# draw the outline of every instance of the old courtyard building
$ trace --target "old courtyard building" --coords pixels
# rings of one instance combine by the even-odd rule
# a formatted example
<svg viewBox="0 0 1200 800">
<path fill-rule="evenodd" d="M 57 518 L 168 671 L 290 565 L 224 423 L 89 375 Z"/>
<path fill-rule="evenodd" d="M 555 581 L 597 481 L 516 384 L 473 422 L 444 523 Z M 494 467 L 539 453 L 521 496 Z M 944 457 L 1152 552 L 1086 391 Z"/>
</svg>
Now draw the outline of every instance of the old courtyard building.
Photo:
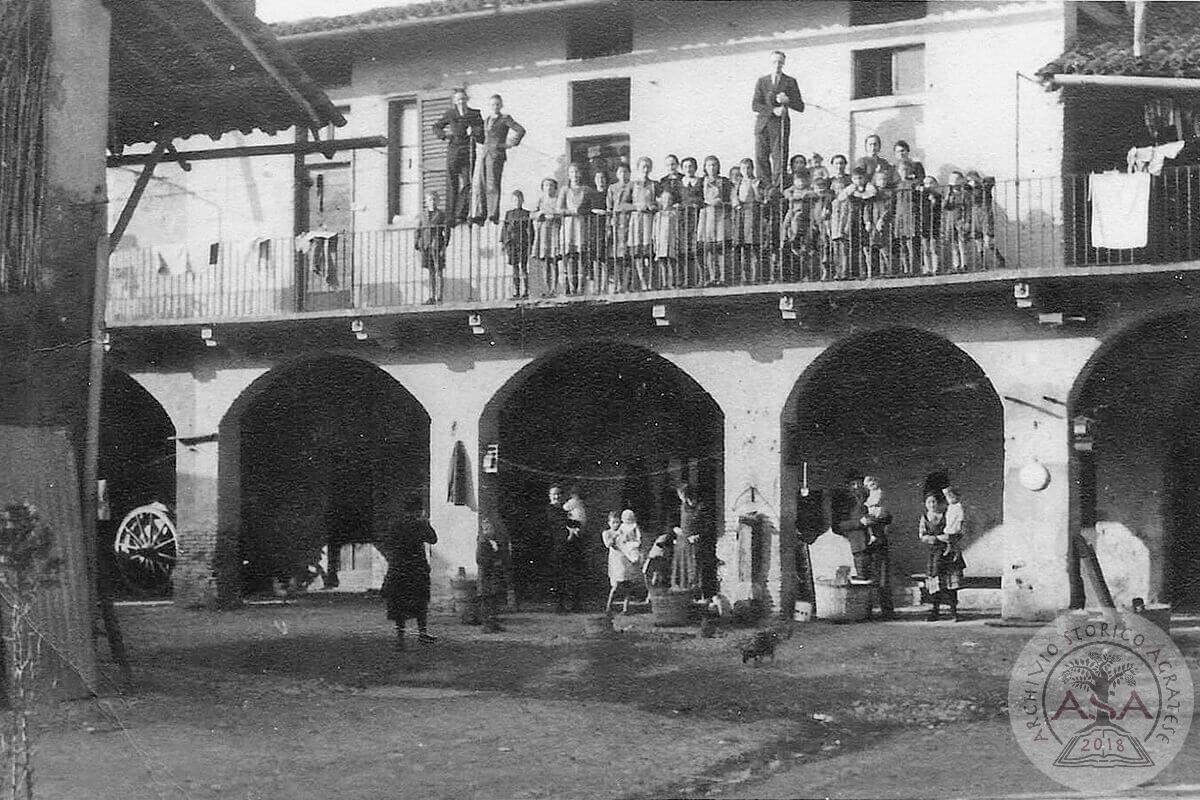
<svg viewBox="0 0 1200 800">
<path fill-rule="evenodd" d="M 292 136 L 228 135 L 218 143 L 180 142 L 180 152 L 232 147 L 226 158 L 160 166 L 110 266 L 108 337 L 109 442 L 146 443 L 106 449 L 117 495 L 131 505 L 157 498 L 175 507 L 181 558 L 211 566 L 227 599 L 265 588 L 327 545 L 340 552 L 343 587 L 364 587 L 379 578 L 368 546 L 409 497 L 422 500 L 440 537 L 433 554 L 435 592 L 473 558 L 481 514 L 499 519 L 515 541 L 519 592 L 535 599 L 543 587 L 537 542 L 547 484 L 578 484 L 592 509 L 595 582 L 605 581 L 598 520 L 606 510 L 633 506 L 651 533 L 670 523 L 673 482 L 690 479 L 715 514 L 723 592 L 786 605 L 794 596 L 797 504 L 837 489 L 850 469 L 880 475 L 895 516 L 893 558 L 901 575 L 922 572 L 925 554 L 914 533 L 925 487 L 960 485 L 978 523 L 965 553 L 971 576 L 984 579 L 970 601 L 1018 618 L 1050 615 L 1071 602 L 1070 534 L 1090 530 L 1117 597 L 1200 605 L 1200 436 L 1193 424 L 1197 393 L 1197 214 L 1200 69 L 1169 55 L 1196 10 L 1149 3 L 1143 56 L 1133 57 L 1133 23 L 1111 4 L 1082 2 L 620 2 L 588 0 L 432 2 L 274 26 L 275 35 L 349 120 L 320 139 L 351 142 L 331 154 L 250 154 L 256 146 L 294 143 Z M 446 187 L 446 147 L 431 130 L 458 86 L 481 108 L 494 93 L 529 133 L 510 153 L 503 182 L 534 206 L 543 177 L 566 181 L 568 163 L 603 172 L 650 155 L 658 178 L 666 155 L 719 156 L 725 168 L 754 153 L 752 91 L 774 48 L 784 51 L 808 108 L 792 115 L 791 152 L 860 158 L 867 135 L 880 135 L 887 159 L 899 139 L 943 186 L 955 171 L 994 177 L 995 250 L 935 275 L 858 274 L 837 282 L 773 267 L 749 277 L 616 294 L 595 286 L 573 296 L 514 298 L 496 225 L 456 227 L 450 239 L 444 303 L 428 305 L 414 231 L 423 192 Z M 1187 142 L 1151 181 L 1147 246 L 1101 249 L 1092 240 L 1089 173 L 1124 168 L 1130 147 Z M 143 157 L 133 148 L 110 160 L 110 192 L 117 201 Z"/>
</svg>

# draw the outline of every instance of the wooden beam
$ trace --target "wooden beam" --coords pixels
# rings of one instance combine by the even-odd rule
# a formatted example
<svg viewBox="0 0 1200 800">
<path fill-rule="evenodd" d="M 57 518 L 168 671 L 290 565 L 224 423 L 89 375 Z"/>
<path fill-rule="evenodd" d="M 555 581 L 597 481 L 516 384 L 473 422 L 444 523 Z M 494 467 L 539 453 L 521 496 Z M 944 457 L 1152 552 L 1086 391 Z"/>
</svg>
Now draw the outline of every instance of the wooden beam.
<svg viewBox="0 0 1200 800">
<path fill-rule="evenodd" d="M 382 136 L 373 136 L 298 143 L 289 143 L 266 145 L 257 145 L 199 150 L 188 150 L 165 153 L 154 159 L 155 163 L 189 162 L 258 156 L 323 153 L 359 149 L 381 148 L 387 146 L 389 140 Z M 118 167 L 150 163 L 153 153 L 110 155 L 107 160 L 107 167 Z"/>
<path fill-rule="evenodd" d="M 109 252 L 117 247 L 127 227 L 156 166 L 162 158 L 169 144 L 169 140 L 162 140 L 157 143 L 145 162 L 145 167 L 139 175 L 109 238 L 108 248 Z"/>
<path fill-rule="evenodd" d="M 210 12 L 210 13 L 224 25 L 254 57 L 262 67 L 306 114 L 311 122 L 311 128 L 322 128 L 326 123 L 317 112 L 315 108 L 285 75 L 279 72 L 275 65 L 259 46 L 225 11 L 215 0 L 199 0 Z M 158 0 L 144 0 L 154 4 Z"/>
</svg>

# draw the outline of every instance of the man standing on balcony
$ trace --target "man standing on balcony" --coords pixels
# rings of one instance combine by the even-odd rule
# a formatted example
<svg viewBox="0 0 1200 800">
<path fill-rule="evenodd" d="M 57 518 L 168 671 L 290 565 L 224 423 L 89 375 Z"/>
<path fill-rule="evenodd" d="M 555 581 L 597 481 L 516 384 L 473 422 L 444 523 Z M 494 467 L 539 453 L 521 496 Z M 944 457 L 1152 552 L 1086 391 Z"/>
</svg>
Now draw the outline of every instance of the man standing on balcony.
<svg viewBox="0 0 1200 800">
<path fill-rule="evenodd" d="M 486 219 L 497 225 L 500 220 L 501 181 L 508 149 L 518 147 L 527 130 L 509 115 L 502 112 L 503 102 L 500 95 L 494 94 L 489 99 L 489 114 L 483 123 L 483 154 L 481 162 L 476 169 L 471 217 L 473 221 L 481 223 Z"/>
<path fill-rule="evenodd" d="M 796 79 L 782 72 L 787 55 L 777 50 L 771 52 L 772 73 L 758 78 L 752 100 L 752 110 L 757 114 L 755 126 L 756 165 L 760 178 L 769 184 L 782 186 L 786 170 L 790 129 L 789 109 L 802 113 L 805 107 Z"/>
<path fill-rule="evenodd" d="M 483 120 L 479 110 L 467 106 L 468 96 L 464 88 L 454 89 L 452 96 L 452 106 L 433 124 L 433 132 L 438 138 L 447 142 L 447 202 L 446 211 L 451 226 L 467 220 L 470 204 L 471 181 L 475 155 L 475 145 L 483 141 L 484 131 Z"/>
</svg>

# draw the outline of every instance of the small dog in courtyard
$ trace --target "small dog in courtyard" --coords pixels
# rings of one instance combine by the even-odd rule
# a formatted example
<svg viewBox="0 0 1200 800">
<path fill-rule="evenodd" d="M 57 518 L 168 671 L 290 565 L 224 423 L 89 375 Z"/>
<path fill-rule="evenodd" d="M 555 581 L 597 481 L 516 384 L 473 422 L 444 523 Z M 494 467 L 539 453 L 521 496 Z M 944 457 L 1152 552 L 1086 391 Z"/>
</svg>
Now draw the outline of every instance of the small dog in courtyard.
<svg viewBox="0 0 1200 800">
<path fill-rule="evenodd" d="M 774 661 L 776 647 L 781 638 L 778 632 L 771 629 L 757 631 L 752 638 L 744 642 L 741 647 L 742 661 L 743 665 L 753 658 L 757 665 L 763 657 L 768 656 Z"/>
</svg>

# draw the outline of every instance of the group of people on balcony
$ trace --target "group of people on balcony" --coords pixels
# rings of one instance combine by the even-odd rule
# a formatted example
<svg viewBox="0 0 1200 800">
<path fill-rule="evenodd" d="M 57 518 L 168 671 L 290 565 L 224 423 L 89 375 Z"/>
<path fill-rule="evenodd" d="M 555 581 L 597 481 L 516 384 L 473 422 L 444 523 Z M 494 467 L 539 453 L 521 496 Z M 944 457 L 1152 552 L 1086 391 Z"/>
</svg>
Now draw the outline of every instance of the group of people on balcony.
<svg viewBox="0 0 1200 800">
<path fill-rule="evenodd" d="M 1006 263 L 995 242 L 994 181 L 975 172 L 954 172 L 944 190 L 911 155 L 907 141 L 895 142 L 896 164 L 879 157 L 880 139 L 874 134 L 866 139 L 867 154 L 850 170 L 845 155 L 835 155 L 827 168 L 818 154 L 790 158 L 787 187 L 779 189 L 756 177 L 754 161 L 746 157 L 725 176 L 717 156 L 705 157 L 701 176 L 696 158 L 667 155 L 665 175 L 652 179 L 653 161 L 647 157 L 636 159 L 636 175 L 623 163 L 616 168 L 616 181 L 610 185 L 604 172 L 597 171 L 588 185 L 583 165 L 571 164 L 564 187 L 546 177 L 532 209 L 527 209 L 523 192 L 514 191 L 500 231 L 500 242 L 512 271 L 512 297 L 528 298 L 530 260 L 540 262 L 545 296 L 553 296 L 561 288 L 567 295 L 806 280 L 837 280 L 935 274 L 979 270 Z M 433 282 L 432 300 L 438 300 L 449 224 L 432 197 L 416 239 Z"/>
<path fill-rule="evenodd" d="M 805 108 L 796 80 L 782 72 L 784 53 L 771 53 L 773 72 L 757 80 L 754 95 L 756 159 L 743 158 L 723 175 L 721 159 L 665 156 L 665 173 L 654 179 L 654 162 L 647 156 L 616 165 L 612 177 L 606 169 L 571 163 L 563 186 L 553 177 L 542 179 L 539 195 L 528 209 L 523 191 L 514 191 L 500 231 L 500 243 L 512 272 L 512 297 L 528 298 L 530 260 L 542 266 L 543 296 L 603 293 L 810 280 L 842 280 L 981 270 L 1006 264 L 995 239 L 994 180 L 973 171 L 953 171 L 944 189 L 912 156 L 907 141 L 894 142 L 895 163 L 881 157 L 882 139 L 873 133 L 864 140 L 865 153 L 852 168 L 844 155 L 835 155 L 826 167 L 820 154 L 787 156 L 791 114 Z M 465 222 L 499 221 L 500 182 L 507 149 L 518 146 L 526 130 L 503 112 L 502 98 L 493 94 L 488 119 L 466 106 L 466 92 L 457 89 L 451 108 L 433 127 L 448 143 L 448 208 L 443 213 L 428 195 L 415 243 L 431 276 L 431 302 L 439 302 L 449 228 Z M 482 165 L 474 164 L 476 143 L 485 145 Z"/>
</svg>

